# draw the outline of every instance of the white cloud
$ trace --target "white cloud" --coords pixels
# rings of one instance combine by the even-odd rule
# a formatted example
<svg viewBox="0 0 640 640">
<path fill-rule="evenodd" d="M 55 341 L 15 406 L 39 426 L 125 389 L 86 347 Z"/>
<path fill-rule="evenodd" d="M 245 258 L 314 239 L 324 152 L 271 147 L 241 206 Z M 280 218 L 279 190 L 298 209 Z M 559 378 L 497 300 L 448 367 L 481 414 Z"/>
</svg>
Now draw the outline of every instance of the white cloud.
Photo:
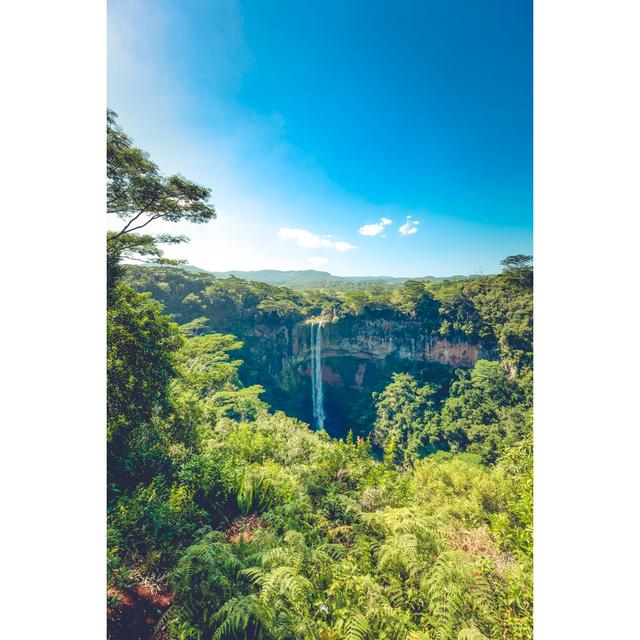
<svg viewBox="0 0 640 640">
<path fill-rule="evenodd" d="M 398 230 L 401 235 L 412 235 L 416 233 L 418 229 L 420 222 L 416 220 L 412 220 L 412 216 L 407 216 L 406 222 L 400 226 Z"/>
<path fill-rule="evenodd" d="M 381 217 L 378 223 L 372 224 L 367 224 L 360 227 L 359 232 L 361 235 L 368 236 L 375 236 L 381 233 L 384 229 L 384 228 L 392 223 L 392 219 Z"/>
<path fill-rule="evenodd" d="M 326 238 L 318 236 L 307 230 L 292 228 L 283 228 L 278 231 L 278 237 L 285 240 L 295 240 L 297 246 L 305 248 L 319 248 L 323 247 L 327 248 L 331 248 L 335 245 L 332 241 Z"/>
<path fill-rule="evenodd" d="M 338 241 L 334 243 L 334 247 L 339 251 L 346 251 L 351 250 L 356 248 L 356 246 L 350 243 L 342 241 Z"/>
<path fill-rule="evenodd" d="M 312 256 L 308 258 L 308 262 L 312 264 L 317 266 L 326 264 L 330 261 L 327 257 L 319 256 Z"/>
<path fill-rule="evenodd" d="M 285 240 L 294 240 L 297 246 L 310 249 L 321 248 L 334 248 L 339 251 L 347 251 L 356 248 L 356 246 L 344 241 L 332 241 L 326 236 L 319 236 L 307 230 L 294 228 L 282 228 L 277 232 L 278 238 Z"/>
</svg>

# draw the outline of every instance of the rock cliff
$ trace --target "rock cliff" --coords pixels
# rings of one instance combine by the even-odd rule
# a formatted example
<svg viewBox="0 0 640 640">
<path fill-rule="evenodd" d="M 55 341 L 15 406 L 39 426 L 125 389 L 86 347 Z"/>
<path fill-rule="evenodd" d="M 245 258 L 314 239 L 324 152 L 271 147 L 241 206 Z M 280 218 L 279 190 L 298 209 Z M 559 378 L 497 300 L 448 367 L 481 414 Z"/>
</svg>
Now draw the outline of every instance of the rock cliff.
<svg viewBox="0 0 640 640">
<path fill-rule="evenodd" d="M 480 343 L 445 339 L 431 333 L 423 324 L 406 320 L 348 317 L 323 323 L 322 350 L 322 377 L 325 390 L 326 428 L 333 435 L 342 435 L 350 428 L 359 433 L 370 430 L 373 413 L 371 394 L 384 388 L 394 372 L 410 372 L 439 384 L 448 384 L 455 368 L 472 366 L 480 357 L 491 357 L 491 349 Z M 245 341 L 245 378 L 247 382 L 262 384 L 266 391 L 265 398 L 275 409 L 280 409 L 311 423 L 311 326 L 307 321 L 292 325 L 276 327 L 263 325 L 252 326 L 241 339 Z"/>
</svg>

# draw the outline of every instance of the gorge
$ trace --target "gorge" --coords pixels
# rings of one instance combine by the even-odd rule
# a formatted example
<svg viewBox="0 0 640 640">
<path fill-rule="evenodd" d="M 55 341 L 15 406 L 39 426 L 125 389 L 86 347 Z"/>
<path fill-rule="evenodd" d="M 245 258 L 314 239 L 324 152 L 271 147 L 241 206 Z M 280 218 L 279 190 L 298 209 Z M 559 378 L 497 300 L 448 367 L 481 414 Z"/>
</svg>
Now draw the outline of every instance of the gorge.
<svg viewBox="0 0 640 640">
<path fill-rule="evenodd" d="M 349 430 L 360 436 L 369 433 L 374 416 L 373 394 L 382 391 L 394 373 L 410 373 L 438 388 L 438 399 L 446 397 L 457 368 L 471 368 L 478 359 L 498 359 L 496 340 L 491 334 L 481 337 L 480 322 L 470 325 L 468 317 L 473 310 L 463 309 L 465 321 L 464 331 L 452 328 L 444 307 L 420 286 L 419 294 L 414 294 L 409 287 L 387 294 L 387 302 L 363 305 L 361 292 L 331 295 L 315 290 L 300 292 L 232 277 L 220 280 L 205 274 L 193 274 L 179 269 L 131 267 L 132 285 L 140 291 L 148 291 L 175 320 L 191 331 L 202 333 L 218 332 L 235 335 L 243 344 L 237 355 L 242 361 L 240 376 L 246 385 L 261 385 L 264 389 L 263 399 L 276 410 L 280 410 L 336 437 L 344 437 Z"/>
<path fill-rule="evenodd" d="M 471 367 L 480 358 L 493 357 L 492 349 L 479 342 L 446 339 L 428 334 L 420 322 L 345 318 L 331 322 L 306 322 L 275 328 L 260 324 L 240 337 L 245 344 L 240 354 L 244 361 L 243 374 L 248 383 L 265 386 L 265 399 L 273 406 L 337 437 L 344 436 L 350 428 L 356 433 L 365 433 L 372 417 L 372 393 L 381 391 L 395 372 L 410 372 L 446 391 L 457 367 Z M 260 375 L 266 368 L 267 376 Z"/>
</svg>

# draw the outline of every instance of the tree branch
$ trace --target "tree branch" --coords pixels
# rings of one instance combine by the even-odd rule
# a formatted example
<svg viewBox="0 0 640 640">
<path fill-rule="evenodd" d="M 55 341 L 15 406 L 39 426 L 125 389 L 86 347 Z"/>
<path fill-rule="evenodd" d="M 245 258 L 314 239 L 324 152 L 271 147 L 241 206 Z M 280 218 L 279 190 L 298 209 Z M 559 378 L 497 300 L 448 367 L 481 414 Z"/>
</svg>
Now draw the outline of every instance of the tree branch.
<svg viewBox="0 0 640 640">
<path fill-rule="evenodd" d="M 130 233 L 132 232 L 143 228 L 152 222 L 158 219 L 161 219 L 165 216 L 161 215 L 155 215 L 151 217 L 150 217 L 148 221 L 143 224 L 136 227 L 131 228 L 126 232 Z M 119 235 L 124 232 L 121 232 Z M 134 218 L 131 222 L 133 222 Z M 137 215 L 136 218 L 138 217 Z"/>
<path fill-rule="evenodd" d="M 150 206 L 159 199 L 159 195 L 147 203 L 132 219 L 128 221 L 124 228 L 113 237 L 115 239 L 126 233 L 139 229 L 145 226 L 150 222 L 163 216 L 162 215 L 156 216 L 152 216 L 149 221 L 142 225 L 131 229 L 130 226 L 133 223 L 142 215 L 147 212 Z"/>
<path fill-rule="evenodd" d="M 107 207 L 108 207 L 114 202 L 122 197 L 128 193 L 130 188 L 130 184 L 111 199 L 107 199 Z"/>
</svg>

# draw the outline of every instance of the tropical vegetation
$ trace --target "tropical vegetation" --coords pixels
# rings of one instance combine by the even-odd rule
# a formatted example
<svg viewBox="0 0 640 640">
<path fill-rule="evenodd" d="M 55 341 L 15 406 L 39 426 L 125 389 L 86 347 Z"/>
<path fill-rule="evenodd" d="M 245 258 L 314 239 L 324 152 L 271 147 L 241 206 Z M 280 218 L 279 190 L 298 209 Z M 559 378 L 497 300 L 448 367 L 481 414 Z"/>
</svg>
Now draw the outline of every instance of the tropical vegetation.
<svg viewBox="0 0 640 640">
<path fill-rule="evenodd" d="M 209 191 L 180 176 L 166 177 L 117 125 L 116 114 L 108 115 L 108 211 L 122 226 L 107 238 L 108 302 L 108 544 L 107 552 L 109 607 L 115 606 L 121 594 L 140 582 L 170 591 L 172 600 L 158 624 L 158 632 L 173 640 L 272 639 L 522 640 L 532 638 L 532 271 L 529 256 L 507 257 L 501 275 L 440 282 L 408 281 L 393 287 L 372 287 L 349 291 L 290 289 L 232 277 L 222 279 L 162 262 L 161 243 L 178 243 L 186 238 L 148 233 L 147 225 L 156 220 L 204 222 L 215 217 Z M 278 326 L 329 312 L 339 317 L 369 315 L 418 319 L 436 334 L 491 342 L 496 356 L 453 371 L 450 383 L 442 388 L 413 373 L 397 372 L 371 400 L 373 418 L 368 432 L 337 439 L 265 403 L 262 384 L 242 384 L 242 331 L 255 324 Z M 130 260 L 150 259 L 156 266 L 132 267 Z"/>
</svg>

